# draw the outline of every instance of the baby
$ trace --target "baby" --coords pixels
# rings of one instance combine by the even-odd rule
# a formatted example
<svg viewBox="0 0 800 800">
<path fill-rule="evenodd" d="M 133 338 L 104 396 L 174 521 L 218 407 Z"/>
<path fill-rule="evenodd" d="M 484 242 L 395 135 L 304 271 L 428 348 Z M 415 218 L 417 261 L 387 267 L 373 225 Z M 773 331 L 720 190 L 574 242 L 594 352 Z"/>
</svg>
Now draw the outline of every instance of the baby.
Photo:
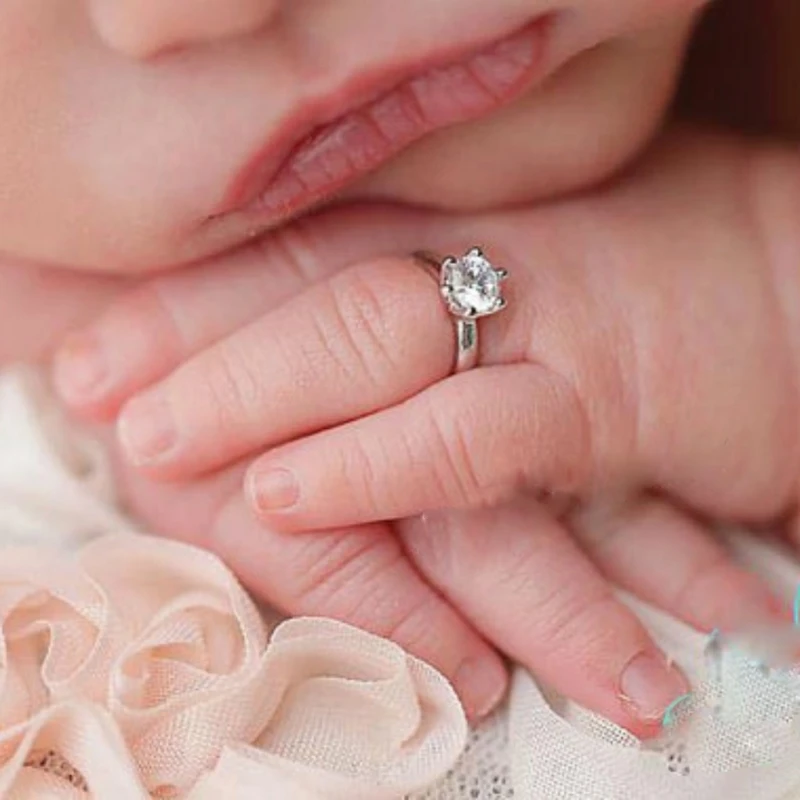
<svg viewBox="0 0 800 800">
<path fill-rule="evenodd" d="M 55 355 L 55 383 L 68 406 L 90 420 L 118 420 L 120 475 L 131 508 L 155 530 L 218 550 L 256 594 L 290 613 L 331 615 L 392 638 L 448 675 L 473 718 L 489 712 L 506 690 L 503 651 L 573 698 L 643 736 L 654 732 L 666 707 L 688 687 L 631 611 L 615 597 L 610 581 L 702 628 L 728 627 L 785 614 L 766 588 L 736 565 L 709 531 L 711 522 L 771 523 L 792 514 L 798 495 L 800 440 L 796 413 L 800 327 L 796 216 L 800 203 L 797 157 L 783 150 L 686 131 L 667 132 L 627 174 L 600 187 L 645 148 L 660 125 L 700 3 L 696 0 L 412 0 L 402 3 L 367 0 L 12 0 L 0 7 L 0 248 L 4 253 L 0 348 L 5 359 Z M 423 249 L 458 255 L 477 243 L 509 276 L 503 313 L 480 322 L 479 367 L 453 376 L 454 326 L 429 275 L 407 253 Z"/>
</svg>

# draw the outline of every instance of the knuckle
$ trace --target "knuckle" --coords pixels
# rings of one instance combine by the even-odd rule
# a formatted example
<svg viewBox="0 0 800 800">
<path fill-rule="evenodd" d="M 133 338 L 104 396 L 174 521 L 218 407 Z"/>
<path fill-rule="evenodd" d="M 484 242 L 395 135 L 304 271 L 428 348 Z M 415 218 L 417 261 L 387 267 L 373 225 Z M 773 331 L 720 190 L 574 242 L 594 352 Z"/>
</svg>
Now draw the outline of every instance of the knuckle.
<svg viewBox="0 0 800 800">
<path fill-rule="evenodd" d="M 379 497 L 376 488 L 380 484 L 376 477 L 387 473 L 385 467 L 390 461 L 391 457 L 381 445 L 379 441 L 372 439 L 368 442 L 362 432 L 354 429 L 349 439 L 340 451 L 339 473 L 344 484 L 351 487 L 353 497 L 358 497 L 362 512 L 369 517 L 376 514 L 385 516 L 385 510 L 393 504 L 386 499 Z"/>
<path fill-rule="evenodd" d="M 290 574 L 299 576 L 293 588 L 292 610 L 300 613 L 321 614 L 339 619 L 392 640 L 413 651 L 426 653 L 441 647 L 442 632 L 450 621 L 442 617 L 446 608 L 418 578 L 397 539 L 391 535 L 382 535 L 373 529 L 351 534 L 337 533 L 307 546 L 297 556 Z"/>
<path fill-rule="evenodd" d="M 498 406 L 511 405 L 511 412 L 520 419 L 519 427 L 528 434 L 513 442 L 518 462 L 526 465 L 521 481 L 536 488 L 544 488 L 568 495 L 579 495 L 590 486 L 600 473 L 610 473 L 602 440 L 581 392 L 574 382 L 549 368 L 528 364 L 525 368 L 529 388 L 519 388 L 523 406 L 518 406 L 518 398 L 497 398 Z M 531 458 L 531 441 L 536 443 L 538 453 L 548 455 L 547 459 Z M 540 398 L 536 404 L 527 398 Z"/>
<path fill-rule="evenodd" d="M 292 602 L 304 610 L 323 607 L 332 608 L 342 605 L 334 601 L 365 561 L 369 564 L 371 551 L 377 545 L 358 535 L 331 535 L 324 534 L 295 539 L 287 556 L 287 567 L 286 574 L 292 576 L 289 594 Z"/>
<path fill-rule="evenodd" d="M 190 384 L 205 387 L 204 397 L 210 416 L 215 419 L 218 430 L 229 432 L 246 428 L 251 422 L 251 417 L 258 409 L 263 407 L 264 397 L 264 389 L 259 374 L 258 365 L 250 359 L 243 357 L 231 347 L 219 347 L 213 353 L 211 358 L 195 362 L 196 376 L 191 377 Z"/>
<path fill-rule="evenodd" d="M 385 615 L 380 631 L 383 636 L 402 645 L 407 649 L 418 652 L 426 643 L 430 642 L 432 636 L 437 639 L 442 636 L 445 628 L 445 620 L 439 619 L 441 615 L 442 605 L 436 602 L 435 596 L 432 592 L 425 590 L 417 592 L 405 592 L 402 601 L 388 604 L 384 601 L 383 606 L 389 605 L 389 613 Z M 374 594 L 366 599 L 373 602 L 371 606 L 380 605 L 378 596 Z M 380 594 L 385 594 L 385 590 L 380 589 Z"/>
<path fill-rule="evenodd" d="M 606 582 L 594 579 L 583 570 L 573 571 L 573 580 L 564 580 L 565 561 L 562 556 L 555 555 L 554 547 L 566 532 L 558 528 L 553 528 L 542 518 L 536 536 L 525 537 L 512 554 L 506 553 L 496 560 L 494 583 L 501 585 L 505 596 L 520 598 L 516 612 L 521 615 L 517 624 L 526 629 L 527 637 L 555 657 L 575 657 L 577 648 L 581 654 L 596 652 L 606 644 L 610 634 L 625 626 L 606 624 L 620 621 L 620 613 L 624 613 Z M 575 550 L 574 559 L 581 559 L 580 551 Z"/>
<path fill-rule="evenodd" d="M 577 651 L 582 659 L 591 660 L 594 654 L 601 652 L 613 652 L 620 639 L 626 635 L 625 626 L 620 624 L 623 611 L 609 589 L 605 587 L 588 595 L 583 592 L 575 592 L 568 589 L 554 592 L 541 610 L 540 630 L 536 633 L 555 657 L 561 654 L 574 658 Z"/>
<path fill-rule="evenodd" d="M 378 595 L 386 595 L 387 575 L 397 569 L 405 557 L 397 541 L 392 536 L 382 535 L 374 529 L 314 535 L 292 542 L 293 552 L 287 563 L 286 574 L 292 576 L 287 600 L 295 613 L 320 613 L 346 620 L 352 624 L 368 621 L 373 628 L 376 617 L 380 616 Z"/>
<path fill-rule="evenodd" d="M 332 329 L 327 339 L 341 368 L 351 377 L 365 379 L 372 385 L 381 387 L 397 366 L 392 347 L 397 338 L 393 333 L 395 329 L 396 306 L 381 290 L 381 285 L 373 282 L 366 270 L 355 268 L 338 275 L 330 284 Z"/>
<path fill-rule="evenodd" d="M 468 413 L 444 415 L 434 407 L 429 406 L 428 414 L 430 435 L 434 457 L 433 462 L 433 473 L 441 496 L 448 498 L 462 507 L 491 502 L 490 489 L 481 473 L 474 457 L 471 445 L 471 427 Z"/>
</svg>

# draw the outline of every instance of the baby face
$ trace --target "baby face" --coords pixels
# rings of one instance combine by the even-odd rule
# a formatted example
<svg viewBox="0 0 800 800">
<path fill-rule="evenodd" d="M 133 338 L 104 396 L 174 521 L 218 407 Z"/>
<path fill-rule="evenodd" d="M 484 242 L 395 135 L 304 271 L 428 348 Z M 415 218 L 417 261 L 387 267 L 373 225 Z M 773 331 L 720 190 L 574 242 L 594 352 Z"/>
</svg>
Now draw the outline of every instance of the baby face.
<svg viewBox="0 0 800 800">
<path fill-rule="evenodd" d="M 670 92 L 697 0 L 195 0 L 2 0 L 0 20 L 0 253 L 40 263 L 115 272 L 143 271 L 174 266 L 220 252 L 332 198 L 377 198 L 453 209 L 483 207 L 539 197 L 582 186 L 603 177 L 630 157 L 655 126 Z"/>
</svg>

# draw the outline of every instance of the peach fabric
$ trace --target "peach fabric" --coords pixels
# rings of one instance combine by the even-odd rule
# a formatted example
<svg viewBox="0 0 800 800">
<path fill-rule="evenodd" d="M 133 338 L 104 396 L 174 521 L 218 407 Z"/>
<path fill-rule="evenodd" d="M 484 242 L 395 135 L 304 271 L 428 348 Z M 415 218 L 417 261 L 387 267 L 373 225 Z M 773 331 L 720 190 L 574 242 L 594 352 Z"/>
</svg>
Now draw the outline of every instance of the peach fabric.
<svg viewBox="0 0 800 800">
<path fill-rule="evenodd" d="M 211 554 L 186 545 L 141 535 L 114 507 L 114 492 L 101 450 L 61 421 L 38 374 L 24 370 L 0 378 L 0 541 L 7 544 L 0 557 L 0 798 L 41 798 L 191 798 L 397 798 L 433 783 L 455 764 L 466 742 L 467 723 L 453 690 L 438 673 L 389 642 L 328 619 L 266 620 L 227 568 Z"/>
<path fill-rule="evenodd" d="M 269 636 L 259 612 L 227 569 L 212 555 L 179 543 L 124 534 L 101 537 L 72 554 L 42 547 L 5 549 L 0 566 L 0 760 L 0 796 L 25 796 L 54 777 L 25 766 L 34 752 L 55 751 L 80 774 L 94 797 L 243 797 L 240 782 L 267 797 L 389 798 L 428 785 L 455 763 L 466 738 L 466 724 L 454 692 L 440 675 L 390 643 L 333 621 L 300 618 L 281 623 Z M 75 797 L 75 786 L 60 780 L 48 797 Z"/>
</svg>

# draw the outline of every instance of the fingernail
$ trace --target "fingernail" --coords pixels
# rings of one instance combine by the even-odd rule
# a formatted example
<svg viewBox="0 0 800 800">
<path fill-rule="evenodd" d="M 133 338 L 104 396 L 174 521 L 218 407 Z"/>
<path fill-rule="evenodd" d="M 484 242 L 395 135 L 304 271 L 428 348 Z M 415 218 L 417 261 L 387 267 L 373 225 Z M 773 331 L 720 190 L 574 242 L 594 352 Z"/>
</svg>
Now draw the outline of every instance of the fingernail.
<svg viewBox="0 0 800 800">
<path fill-rule="evenodd" d="M 662 719 L 665 712 L 676 699 L 689 691 L 688 683 L 677 668 L 669 664 L 663 656 L 658 654 L 642 653 L 634 658 L 626 667 L 620 680 L 620 693 L 624 701 L 630 705 L 634 713 L 640 720 L 651 723 Z"/>
<path fill-rule="evenodd" d="M 177 436 L 171 412 L 167 402 L 157 393 L 136 398 L 127 404 L 118 421 L 118 436 L 123 449 L 129 460 L 136 466 L 145 465 L 162 458 L 175 447 Z"/>
<path fill-rule="evenodd" d="M 497 707 L 506 693 L 508 684 L 508 672 L 500 659 L 493 657 L 478 659 L 471 659 L 464 662 L 457 671 L 453 680 L 453 686 L 461 701 L 468 718 L 476 721 L 485 717 Z"/>
<path fill-rule="evenodd" d="M 264 471 L 252 471 L 249 480 L 249 488 L 253 504 L 258 511 L 266 513 L 286 509 L 296 504 L 299 496 L 299 486 L 295 476 L 291 471 L 283 468 L 271 468 Z"/>
<path fill-rule="evenodd" d="M 89 332 L 72 335 L 55 354 L 53 367 L 54 383 L 59 394 L 67 401 L 83 401 L 94 398 L 100 393 L 108 379 L 108 365 L 98 338 Z"/>
</svg>

